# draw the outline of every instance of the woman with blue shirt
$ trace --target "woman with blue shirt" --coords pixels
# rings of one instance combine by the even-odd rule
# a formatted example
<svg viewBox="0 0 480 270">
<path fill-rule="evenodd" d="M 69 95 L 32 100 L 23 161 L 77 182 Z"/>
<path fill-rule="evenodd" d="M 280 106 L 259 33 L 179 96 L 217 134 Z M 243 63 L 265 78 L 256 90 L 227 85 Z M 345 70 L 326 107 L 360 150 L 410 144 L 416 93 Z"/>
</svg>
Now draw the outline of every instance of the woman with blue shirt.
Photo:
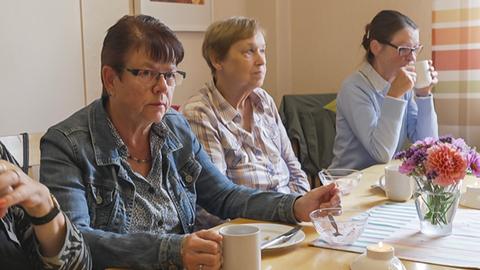
<svg viewBox="0 0 480 270">
<path fill-rule="evenodd" d="M 412 142 L 426 137 L 438 137 L 437 116 L 435 112 L 431 91 L 434 84 L 438 83 L 437 74 L 429 60 L 432 83 L 427 87 L 420 89 L 414 89 L 414 85 L 416 76 L 415 69 L 411 64 L 416 61 L 416 57 L 423 47 L 419 41 L 419 31 L 417 25 L 408 17 L 396 11 L 385 10 L 378 13 L 373 19 L 371 23 L 366 26 L 362 44 L 366 51 L 366 60 L 358 71 L 347 78 L 343 83 L 337 97 L 336 135 L 334 147 L 334 158 L 330 167 L 337 168 L 363 169 L 372 165 L 380 163 L 386 163 L 392 159 L 393 155 L 401 149 L 407 138 Z"/>
</svg>

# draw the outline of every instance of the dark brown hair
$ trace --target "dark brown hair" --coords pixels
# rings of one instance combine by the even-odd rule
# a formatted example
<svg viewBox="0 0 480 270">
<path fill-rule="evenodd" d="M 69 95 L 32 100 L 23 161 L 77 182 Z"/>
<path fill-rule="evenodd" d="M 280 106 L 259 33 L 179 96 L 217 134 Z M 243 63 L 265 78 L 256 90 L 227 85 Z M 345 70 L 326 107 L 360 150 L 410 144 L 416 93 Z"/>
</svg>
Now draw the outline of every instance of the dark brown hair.
<svg viewBox="0 0 480 270">
<path fill-rule="evenodd" d="M 127 55 L 131 52 L 137 50 L 143 50 L 153 61 L 165 63 L 173 63 L 177 65 L 183 60 L 184 54 L 184 50 L 181 43 L 170 28 L 155 18 L 145 15 L 138 15 L 134 16 L 126 15 L 108 29 L 107 34 L 104 40 L 101 55 L 101 65 L 102 69 L 106 65 L 112 67 L 119 75 L 123 71 Z M 103 85 L 102 97 L 107 97 L 106 89 Z"/>
<path fill-rule="evenodd" d="M 371 63 L 373 62 L 374 56 L 370 50 L 370 43 L 372 40 L 376 40 L 380 42 L 390 42 L 394 34 L 399 31 L 407 27 L 414 29 L 418 29 L 418 28 L 414 21 L 405 15 L 397 11 L 391 10 L 382 10 L 374 17 L 370 23 L 365 26 L 365 33 L 363 37 L 362 45 L 366 51 L 366 60 Z"/>
<path fill-rule="evenodd" d="M 219 60 L 224 60 L 231 46 L 238 41 L 252 37 L 258 33 L 262 33 L 264 36 L 264 31 L 255 19 L 237 16 L 215 22 L 209 26 L 205 34 L 205 35 L 202 47 L 202 52 L 203 56 L 210 68 L 213 76 L 215 73 L 215 69 L 211 61 L 210 55 Z"/>
</svg>

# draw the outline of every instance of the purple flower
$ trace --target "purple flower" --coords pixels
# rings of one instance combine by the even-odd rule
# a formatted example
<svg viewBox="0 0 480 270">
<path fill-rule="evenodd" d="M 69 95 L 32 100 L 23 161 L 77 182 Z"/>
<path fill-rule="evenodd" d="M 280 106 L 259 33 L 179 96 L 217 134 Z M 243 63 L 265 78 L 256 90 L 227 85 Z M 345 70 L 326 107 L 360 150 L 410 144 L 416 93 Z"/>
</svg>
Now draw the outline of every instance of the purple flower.
<svg viewBox="0 0 480 270">
<path fill-rule="evenodd" d="M 474 150 L 472 150 L 468 153 L 467 158 L 468 166 L 473 174 L 477 177 L 480 177 L 480 155 Z"/>
</svg>

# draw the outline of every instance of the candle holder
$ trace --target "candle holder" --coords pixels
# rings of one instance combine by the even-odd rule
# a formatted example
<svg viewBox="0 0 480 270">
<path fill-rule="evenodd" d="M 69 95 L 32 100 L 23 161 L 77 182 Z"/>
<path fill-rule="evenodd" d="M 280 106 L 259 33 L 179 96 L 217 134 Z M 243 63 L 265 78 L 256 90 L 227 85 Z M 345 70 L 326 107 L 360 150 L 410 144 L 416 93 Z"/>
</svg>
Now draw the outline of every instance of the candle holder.
<svg viewBox="0 0 480 270">
<path fill-rule="evenodd" d="M 366 251 L 355 259 L 351 264 L 351 270 L 369 270 L 373 269 L 378 270 L 405 270 L 405 266 L 403 264 L 394 254 L 394 247 L 390 245 L 381 243 L 374 245 L 368 246 Z"/>
</svg>

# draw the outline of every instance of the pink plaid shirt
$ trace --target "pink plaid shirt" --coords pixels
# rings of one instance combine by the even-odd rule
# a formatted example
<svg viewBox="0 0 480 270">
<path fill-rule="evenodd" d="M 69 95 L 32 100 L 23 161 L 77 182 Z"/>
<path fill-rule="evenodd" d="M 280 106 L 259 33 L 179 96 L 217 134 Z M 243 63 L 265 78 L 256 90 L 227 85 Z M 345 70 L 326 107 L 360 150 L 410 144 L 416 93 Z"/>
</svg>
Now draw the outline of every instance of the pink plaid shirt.
<svg viewBox="0 0 480 270">
<path fill-rule="evenodd" d="M 243 129 L 241 125 L 241 114 L 227 102 L 211 81 L 202 88 L 198 94 L 190 98 L 186 104 L 181 107 L 182 111 L 205 150 L 219 169 L 223 173 L 235 183 L 258 189 L 286 193 L 298 193 L 303 194 L 311 189 L 305 173 L 301 170 L 301 166 L 292 149 L 290 142 L 275 105 L 274 101 L 265 90 L 258 88 L 253 91 L 249 98 L 252 103 L 253 113 L 253 124 L 251 133 Z"/>
</svg>

